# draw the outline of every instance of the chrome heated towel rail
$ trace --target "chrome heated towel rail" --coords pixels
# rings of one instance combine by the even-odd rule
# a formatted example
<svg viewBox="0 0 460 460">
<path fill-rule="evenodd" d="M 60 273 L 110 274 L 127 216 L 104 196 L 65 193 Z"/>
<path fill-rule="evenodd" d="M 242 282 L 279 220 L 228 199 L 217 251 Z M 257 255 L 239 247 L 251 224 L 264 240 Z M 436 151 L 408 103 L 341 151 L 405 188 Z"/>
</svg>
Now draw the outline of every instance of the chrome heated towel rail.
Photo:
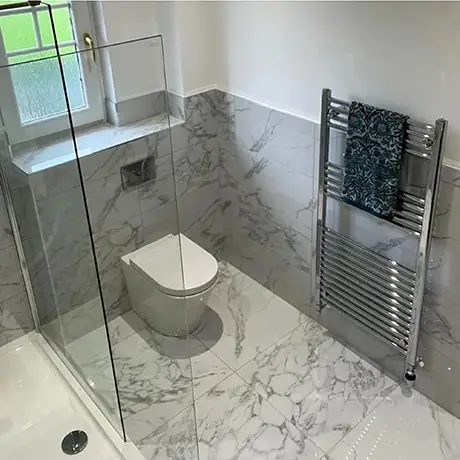
<svg viewBox="0 0 460 460">
<path fill-rule="evenodd" d="M 347 133 L 349 102 L 333 98 L 330 89 L 324 89 L 322 95 L 320 143 L 320 161 L 318 187 L 317 256 L 316 278 L 319 312 L 326 306 L 337 310 L 397 349 L 405 355 L 405 380 L 412 385 L 416 377 L 415 371 L 419 361 L 417 350 L 423 299 L 427 275 L 436 201 L 438 191 L 447 123 L 445 119 L 438 119 L 433 126 L 409 119 L 405 139 L 403 156 L 412 155 L 429 163 L 427 179 L 424 196 L 418 196 L 401 190 L 399 196 L 399 206 L 394 218 L 389 222 L 415 235 L 418 240 L 414 271 L 378 254 L 328 226 L 326 221 L 327 199 L 342 200 L 343 166 L 329 161 L 330 128 Z"/>
</svg>

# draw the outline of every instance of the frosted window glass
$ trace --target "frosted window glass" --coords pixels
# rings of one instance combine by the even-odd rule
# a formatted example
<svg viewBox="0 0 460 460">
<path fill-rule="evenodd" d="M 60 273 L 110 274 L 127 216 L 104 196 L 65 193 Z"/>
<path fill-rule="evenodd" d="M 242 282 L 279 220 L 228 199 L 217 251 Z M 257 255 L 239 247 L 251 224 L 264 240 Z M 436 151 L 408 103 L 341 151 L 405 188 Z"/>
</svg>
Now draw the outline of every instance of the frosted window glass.
<svg viewBox="0 0 460 460">
<path fill-rule="evenodd" d="M 13 84 L 22 124 L 66 113 L 66 106 L 61 75 L 57 58 L 52 57 L 23 63 L 10 67 Z M 62 57 L 65 79 L 72 110 L 85 107 L 86 103 L 78 54 L 69 54 Z M 24 61 L 24 56 L 10 57 L 10 63 L 14 63 Z M 30 59 L 45 54 L 41 52 L 26 56 Z"/>
</svg>

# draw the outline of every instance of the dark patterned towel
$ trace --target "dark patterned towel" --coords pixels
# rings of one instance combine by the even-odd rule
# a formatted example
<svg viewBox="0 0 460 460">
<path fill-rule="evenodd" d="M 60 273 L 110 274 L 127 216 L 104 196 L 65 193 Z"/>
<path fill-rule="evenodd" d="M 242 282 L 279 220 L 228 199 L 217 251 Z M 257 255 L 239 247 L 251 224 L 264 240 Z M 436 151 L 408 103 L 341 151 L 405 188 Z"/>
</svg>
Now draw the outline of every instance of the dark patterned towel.
<svg viewBox="0 0 460 460">
<path fill-rule="evenodd" d="M 344 159 L 344 177 L 342 195 L 344 201 L 383 218 L 392 219 L 397 203 L 402 154 L 405 131 L 408 116 L 356 102 L 352 102 L 349 111 L 347 137 Z"/>
</svg>

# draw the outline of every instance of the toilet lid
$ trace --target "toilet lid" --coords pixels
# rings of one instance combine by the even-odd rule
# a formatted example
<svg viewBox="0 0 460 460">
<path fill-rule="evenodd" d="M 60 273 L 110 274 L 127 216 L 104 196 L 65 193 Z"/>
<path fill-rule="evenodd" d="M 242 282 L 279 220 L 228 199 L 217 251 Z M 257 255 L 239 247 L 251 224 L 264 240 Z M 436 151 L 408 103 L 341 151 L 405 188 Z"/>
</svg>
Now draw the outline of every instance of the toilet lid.
<svg viewBox="0 0 460 460">
<path fill-rule="evenodd" d="M 218 268 L 217 261 L 212 255 L 189 239 L 184 235 L 180 234 L 180 245 L 179 236 L 170 234 L 142 248 L 131 255 L 130 264 L 157 285 L 160 290 L 167 294 L 177 296 L 184 296 L 193 295 L 203 291 L 213 285 L 217 278 Z M 182 278 L 182 266 L 185 274 Z"/>
</svg>

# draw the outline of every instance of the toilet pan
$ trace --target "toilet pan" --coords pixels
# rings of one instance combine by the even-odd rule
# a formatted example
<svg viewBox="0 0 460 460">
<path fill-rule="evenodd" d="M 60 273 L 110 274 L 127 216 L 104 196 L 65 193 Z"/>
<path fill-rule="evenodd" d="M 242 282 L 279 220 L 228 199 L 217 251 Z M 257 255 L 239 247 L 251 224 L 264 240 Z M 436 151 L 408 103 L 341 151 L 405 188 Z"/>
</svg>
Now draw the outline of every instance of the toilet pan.
<svg viewBox="0 0 460 460">
<path fill-rule="evenodd" d="M 200 326 L 210 292 L 217 281 L 218 271 L 218 265 L 216 259 L 209 253 L 182 234 L 176 235 L 170 234 L 133 252 L 122 257 L 122 265 L 132 309 L 152 327 L 162 334 L 170 336 L 183 336 L 193 331 Z"/>
</svg>

